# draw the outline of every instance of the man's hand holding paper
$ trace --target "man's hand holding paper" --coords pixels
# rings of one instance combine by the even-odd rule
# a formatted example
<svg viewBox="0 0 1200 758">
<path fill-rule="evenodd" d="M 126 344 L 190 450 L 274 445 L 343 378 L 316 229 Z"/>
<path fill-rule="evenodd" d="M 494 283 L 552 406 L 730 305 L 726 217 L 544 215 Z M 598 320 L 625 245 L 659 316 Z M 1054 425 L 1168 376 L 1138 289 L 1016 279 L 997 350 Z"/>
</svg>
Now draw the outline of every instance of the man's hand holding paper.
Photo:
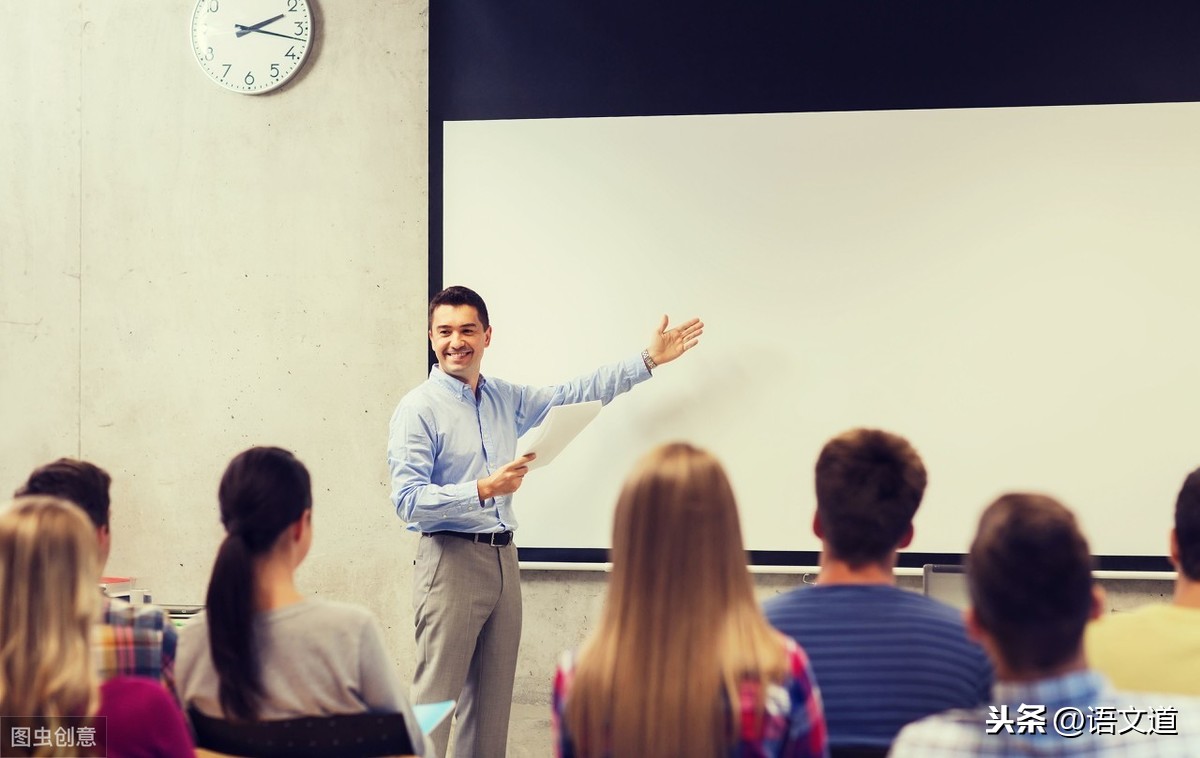
<svg viewBox="0 0 1200 758">
<path fill-rule="evenodd" d="M 494 496 L 512 494 L 518 490 L 529 468 L 528 464 L 536 458 L 536 453 L 527 453 L 502 466 L 489 476 L 477 481 L 477 487 L 481 504 Z"/>
</svg>

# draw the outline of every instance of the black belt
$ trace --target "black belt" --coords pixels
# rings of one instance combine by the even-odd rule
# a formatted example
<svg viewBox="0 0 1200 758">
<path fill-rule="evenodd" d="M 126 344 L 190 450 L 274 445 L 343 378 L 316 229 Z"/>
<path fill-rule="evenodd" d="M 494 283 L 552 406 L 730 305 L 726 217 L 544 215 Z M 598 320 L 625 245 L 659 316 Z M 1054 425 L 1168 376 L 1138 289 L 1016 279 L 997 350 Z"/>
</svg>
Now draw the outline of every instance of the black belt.
<svg viewBox="0 0 1200 758">
<path fill-rule="evenodd" d="M 486 533 L 474 533 L 451 531 L 437 531 L 423 533 L 427 536 L 436 536 L 440 535 L 451 536 L 469 540 L 478 543 L 486 544 L 497 547 L 503 547 L 508 545 L 512 542 L 513 536 L 513 532 L 509 531 Z"/>
</svg>

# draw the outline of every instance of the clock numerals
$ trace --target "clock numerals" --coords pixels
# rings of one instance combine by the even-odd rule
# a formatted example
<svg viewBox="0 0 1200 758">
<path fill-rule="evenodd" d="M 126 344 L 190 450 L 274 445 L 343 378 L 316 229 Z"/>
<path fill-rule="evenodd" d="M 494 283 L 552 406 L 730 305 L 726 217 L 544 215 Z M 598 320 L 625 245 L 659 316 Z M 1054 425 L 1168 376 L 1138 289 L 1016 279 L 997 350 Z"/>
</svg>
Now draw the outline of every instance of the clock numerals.
<svg viewBox="0 0 1200 758">
<path fill-rule="evenodd" d="M 272 79 L 278 79 L 282 73 L 279 63 L 271 63 L 269 67 L 269 77 Z M 253 87 L 256 81 L 252 70 L 248 70 L 243 78 L 243 83 L 248 87 Z M 221 80 L 225 80 L 232 68 L 232 64 L 221 64 L 223 70 L 220 75 Z"/>
<path fill-rule="evenodd" d="M 268 92 L 282 85 L 292 77 L 307 58 L 310 36 L 313 32 L 313 20 L 310 15 L 310 0 L 260 0 L 257 9 L 246 10 L 245 3 L 232 3 L 221 0 L 192 0 L 192 45 L 195 58 L 210 78 L 227 89 L 247 94 Z"/>
</svg>

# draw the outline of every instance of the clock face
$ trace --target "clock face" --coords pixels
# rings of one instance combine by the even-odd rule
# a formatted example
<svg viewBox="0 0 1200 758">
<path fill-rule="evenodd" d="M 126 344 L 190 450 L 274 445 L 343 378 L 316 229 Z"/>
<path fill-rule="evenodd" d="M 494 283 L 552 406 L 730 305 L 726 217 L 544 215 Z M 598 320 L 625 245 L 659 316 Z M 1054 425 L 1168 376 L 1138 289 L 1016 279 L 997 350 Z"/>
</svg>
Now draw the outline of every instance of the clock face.
<svg viewBox="0 0 1200 758">
<path fill-rule="evenodd" d="M 307 56 L 312 34 L 312 18 L 307 0 L 198 0 L 192 17 L 191 32 L 193 51 L 200 66 L 216 83 L 233 91 L 243 93 L 263 93 L 279 87 L 297 72 Z"/>
</svg>

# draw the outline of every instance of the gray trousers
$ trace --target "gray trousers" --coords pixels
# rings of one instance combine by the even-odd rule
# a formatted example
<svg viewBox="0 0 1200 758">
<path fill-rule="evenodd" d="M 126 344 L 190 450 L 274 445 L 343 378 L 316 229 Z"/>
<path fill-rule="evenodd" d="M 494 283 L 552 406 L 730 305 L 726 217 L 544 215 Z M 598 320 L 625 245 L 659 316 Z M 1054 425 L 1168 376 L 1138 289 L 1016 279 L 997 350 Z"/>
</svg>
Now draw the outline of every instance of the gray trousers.
<svg viewBox="0 0 1200 758">
<path fill-rule="evenodd" d="M 516 544 L 498 548 L 447 535 L 421 536 L 415 561 L 413 598 L 417 662 L 411 701 L 420 704 L 456 699 L 455 755 L 467 758 L 487 758 L 505 755 L 522 621 L 522 607 Z M 445 756 L 451 727 L 449 718 L 428 737 L 440 756 Z"/>
</svg>

